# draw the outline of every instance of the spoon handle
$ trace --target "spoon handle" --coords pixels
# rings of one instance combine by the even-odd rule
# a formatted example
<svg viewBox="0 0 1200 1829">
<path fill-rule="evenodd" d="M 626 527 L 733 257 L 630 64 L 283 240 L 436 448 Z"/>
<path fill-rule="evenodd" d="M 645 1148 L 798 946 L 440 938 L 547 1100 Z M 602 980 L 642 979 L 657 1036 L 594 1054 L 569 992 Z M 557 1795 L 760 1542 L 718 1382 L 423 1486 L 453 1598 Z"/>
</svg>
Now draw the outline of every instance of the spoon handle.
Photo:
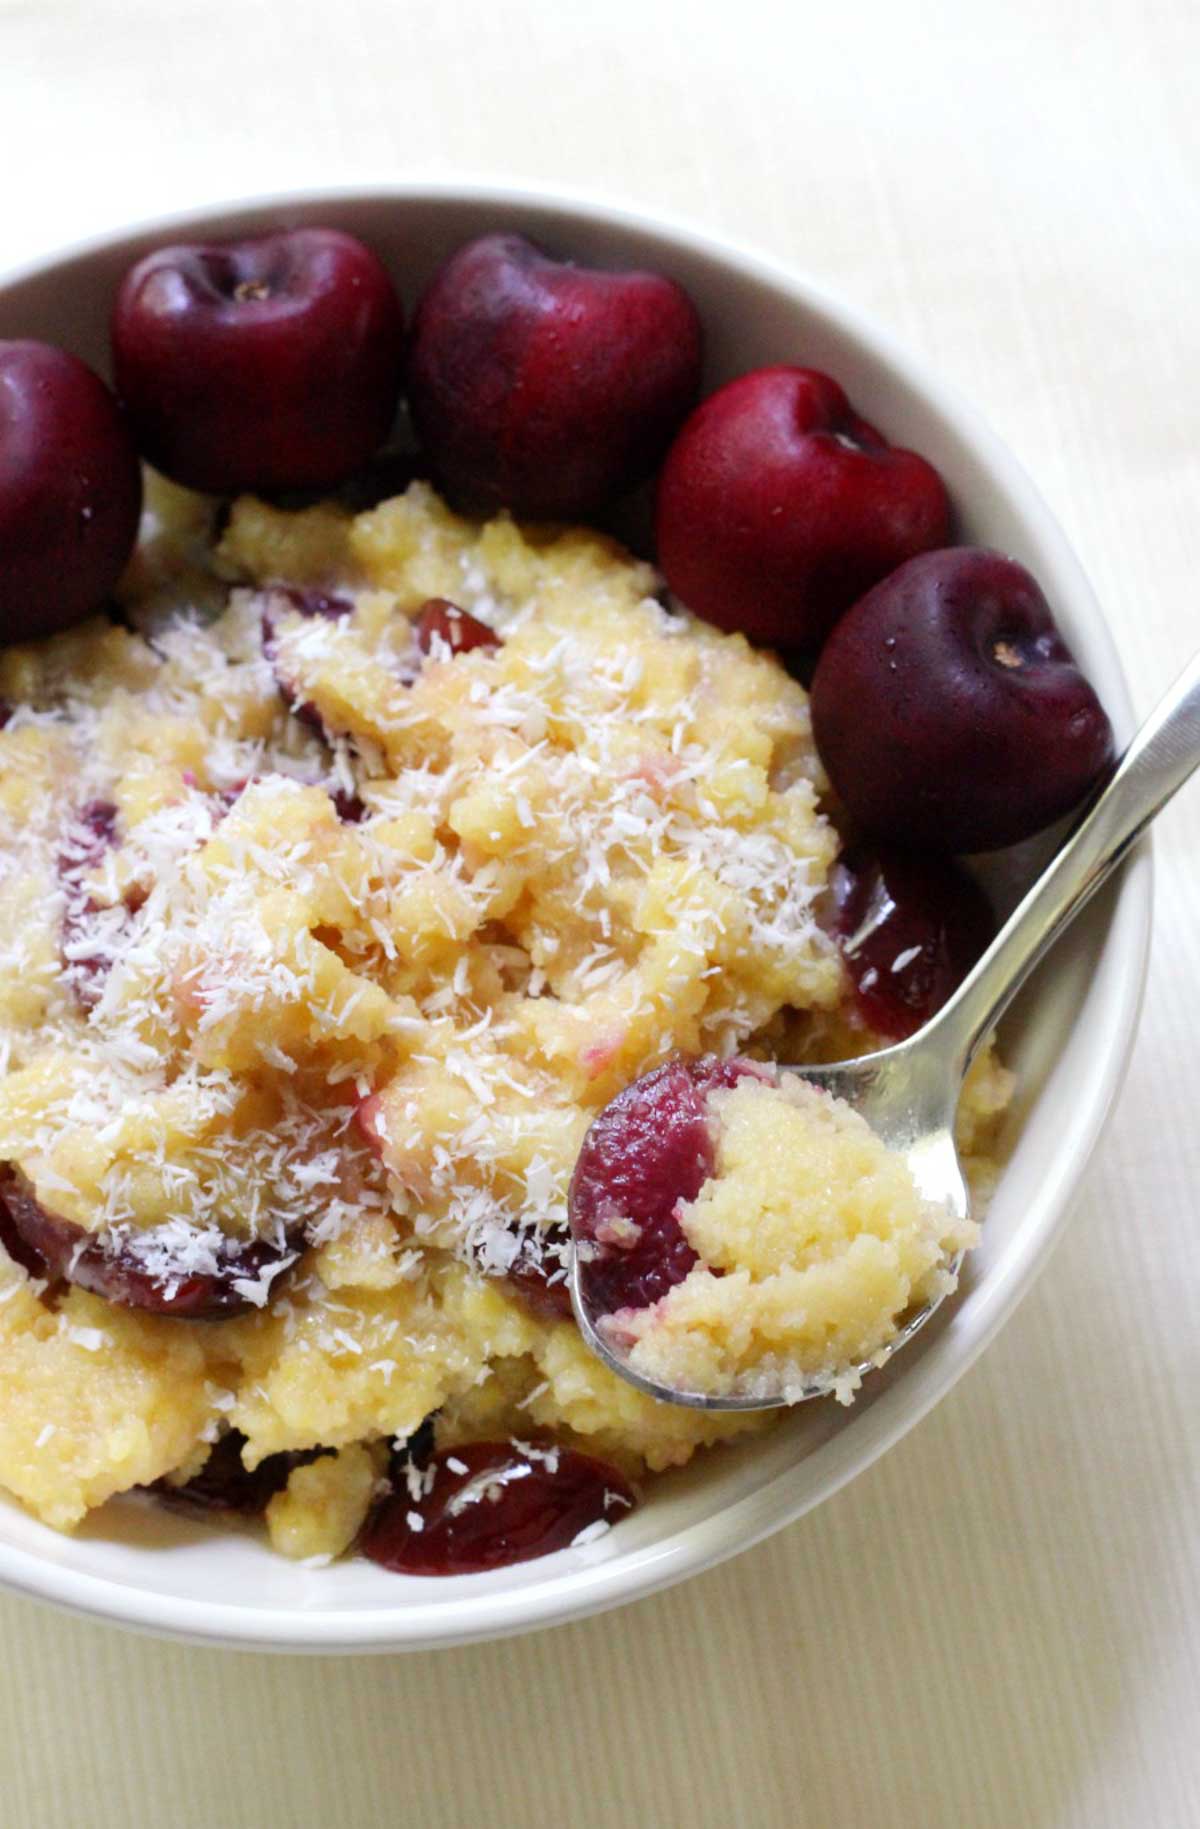
<svg viewBox="0 0 1200 1829">
<path fill-rule="evenodd" d="M 1196 655 L 1135 735 L 1109 780 L 1049 866 L 1025 896 L 989 948 L 936 1019 L 957 1037 L 963 1070 L 1039 960 L 1127 854 L 1142 831 L 1200 764 L 1200 654 Z"/>
</svg>

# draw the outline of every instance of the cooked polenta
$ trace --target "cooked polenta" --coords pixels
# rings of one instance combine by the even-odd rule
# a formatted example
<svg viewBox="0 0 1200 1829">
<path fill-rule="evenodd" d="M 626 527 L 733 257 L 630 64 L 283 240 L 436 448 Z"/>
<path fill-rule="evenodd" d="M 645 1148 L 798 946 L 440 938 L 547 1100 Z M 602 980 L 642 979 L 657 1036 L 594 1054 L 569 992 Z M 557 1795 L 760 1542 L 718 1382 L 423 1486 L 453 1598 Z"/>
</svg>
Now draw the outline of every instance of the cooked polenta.
<svg viewBox="0 0 1200 1829">
<path fill-rule="evenodd" d="M 562 1301 L 567 1186 L 592 1116 L 630 1080 L 673 1054 L 812 1048 L 841 1024 L 847 992 L 840 960 L 817 915 L 840 839 L 823 812 L 805 693 L 773 657 L 662 606 L 655 573 L 599 534 L 460 520 L 420 483 L 363 514 L 328 505 L 290 513 L 242 498 L 217 537 L 208 503 L 156 484 L 123 595 L 125 615 L 0 655 L 0 1382 L 0 1485 L 60 1530 L 129 1488 L 188 1482 L 219 1438 L 240 1431 L 246 1468 L 289 1453 L 299 1461 L 266 1512 L 274 1543 L 297 1557 L 339 1553 L 354 1540 L 389 1452 L 434 1414 L 439 1443 L 546 1429 L 633 1472 L 665 1468 L 765 1418 L 705 1415 L 645 1399 L 588 1354 Z M 914 1220 L 883 1280 L 880 1314 L 933 1274 L 943 1242 Z M 1008 1083 L 988 1057 L 969 1086 L 962 1119 L 981 1162 Z M 495 637 L 468 649 L 421 630 L 429 599 L 457 605 Z M 727 1275 L 705 1337 L 769 1320 Z M 757 1150 L 751 1092 L 722 1094 L 726 1151 Z M 878 1331 L 847 1267 L 837 1323 L 855 1353 Z M 687 1218 L 706 1255 L 719 1252 L 730 1220 L 711 1190 Z M 797 1277 L 777 1220 L 751 1244 Z M 666 1321 L 688 1324 L 687 1283 L 668 1298 Z M 829 1164 L 851 1143 L 831 1124 Z M 879 1214 L 896 1193 L 882 1177 Z"/>
</svg>

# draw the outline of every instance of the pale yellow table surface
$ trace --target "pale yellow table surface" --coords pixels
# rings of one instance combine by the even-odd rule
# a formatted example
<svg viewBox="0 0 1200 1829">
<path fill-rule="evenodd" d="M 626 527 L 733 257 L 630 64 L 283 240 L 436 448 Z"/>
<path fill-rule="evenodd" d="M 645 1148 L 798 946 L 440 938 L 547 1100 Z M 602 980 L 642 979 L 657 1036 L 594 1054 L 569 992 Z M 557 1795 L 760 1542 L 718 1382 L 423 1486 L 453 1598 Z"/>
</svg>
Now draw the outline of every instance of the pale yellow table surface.
<svg viewBox="0 0 1200 1829">
<path fill-rule="evenodd" d="M 1085 1183 L 1075 1227 L 1019 1316 L 934 1416 L 848 1491 L 762 1548 L 690 1585 L 617 1614 L 509 1644 L 406 1659 L 316 1662 L 203 1652 L 143 1640 L 0 1599 L 0 1822 L 8 1829 L 258 1829 L 258 1825 L 641 1825 L 819 1829 L 1192 1829 L 1200 1823 L 1200 1119 L 1200 785 L 1160 825 L 1154 956 L 1143 1027 L 1122 1104 Z M 676 210 L 800 264 L 884 319 L 974 398 L 1040 481 L 1100 589 L 1144 709 L 1200 640 L 1200 5 L 1181 0 L 525 0 L 0 0 L 0 267 L 117 219 L 245 190 L 371 173 L 471 170 L 571 182 Z"/>
</svg>

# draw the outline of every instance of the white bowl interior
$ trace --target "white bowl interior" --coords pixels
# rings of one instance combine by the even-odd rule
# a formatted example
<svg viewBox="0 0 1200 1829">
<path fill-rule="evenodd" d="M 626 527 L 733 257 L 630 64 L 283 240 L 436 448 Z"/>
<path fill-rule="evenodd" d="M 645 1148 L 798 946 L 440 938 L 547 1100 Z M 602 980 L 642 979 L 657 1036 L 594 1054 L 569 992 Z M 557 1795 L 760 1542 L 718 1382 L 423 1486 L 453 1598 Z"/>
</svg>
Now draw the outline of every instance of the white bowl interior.
<svg viewBox="0 0 1200 1829">
<path fill-rule="evenodd" d="M 1010 1155 L 962 1294 L 847 1411 L 829 1403 L 801 1407 L 765 1440 L 701 1456 L 688 1470 L 656 1481 L 643 1508 L 597 1544 L 491 1575 L 442 1581 L 392 1577 L 359 1560 L 316 1571 L 286 1563 L 253 1534 L 220 1532 L 132 1502 L 112 1506 L 68 1540 L 0 1498 L 0 1577 L 28 1592 L 131 1625 L 212 1641 L 295 1649 L 385 1649 L 459 1642 L 559 1620 L 625 1600 L 720 1559 L 801 1514 L 863 1468 L 949 1388 L 995 1331 L 1045 1259 L 1119 1083 L 1137 1018 L 1149 925 L 1150 864 L 1145 855 L 1079 921 L 1005 1021 L 1005 1053 L 1021 1078 Z M 868 418 L 939 465 L 959 510 L 959 537 L 1008 550 L 1034 571 L 1124 738 L 1131 722 L 1125 681 L 1102 618 L 1078 563 L 1024 473 L 971 412 L 881 333 L 807 283 L 696 233 L 581 201 L 547 201 L 512 190 L 418 186 L 254 203 L 160 224 L 77 251 L 0 284 L 0 337 L 36 336 L 60 343 L 107 369 L 107 308 L 119 276 L 138 253 L 178 236 L 234 234 L 284 223 L 333 222 L 370 240 L 392 269 L 408 306 L 441 257 L 466 238 L 497 226 L 521 230 L 564 252 L 611 265 L 656 265 L 691 290 L 708 329 L 708 385 L 763 363 L 790 360 L 830 370 Z M 1029 856 L 997 873 L 998 894 L 1008 900 Z"/>
</svg>

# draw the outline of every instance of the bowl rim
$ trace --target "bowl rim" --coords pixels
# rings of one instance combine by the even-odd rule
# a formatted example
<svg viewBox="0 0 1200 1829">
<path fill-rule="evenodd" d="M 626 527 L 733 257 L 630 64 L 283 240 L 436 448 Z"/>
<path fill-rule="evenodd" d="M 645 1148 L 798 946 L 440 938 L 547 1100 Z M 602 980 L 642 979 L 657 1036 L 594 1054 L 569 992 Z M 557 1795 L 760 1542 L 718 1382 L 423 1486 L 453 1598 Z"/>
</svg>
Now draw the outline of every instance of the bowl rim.
<svg viewBox="0 0 1200 1829">
<path fill-rule="evenodd" d="M 1151 848 L 1144 844 L 1122 870 L 1103 944 L 1120 965 L 1103 1057 L 1087 1100 L 1066 1115 L 1056 1156 L 1043 1181 L 1035 1238 L 991 1269 L 975 1291 L 975 1328 L 969 1341 L 948 1329 L 929 1344 L 919 1361 L 854 1422 L 803 1459 L 822 1462 L 822 1477 L 810 1490 L 790 1493 L 800 1461 L 713 1516 L 683 1526 L 662 1542 L 553 1577 L 539 1586 L 371 1609 L 289 1610 L 181 1598 L 59 1565 L 23 1548 L 0 1543 L 0 1586 L 92 1619 L 212 1647 L 337 1654 L 459 1646 L 562 1623 L 625 1604 L 714 1566 L 802 1516 L 846 1485 L 920 1421 L 977 1360 L 1039 1275 L 1064 1232 L 1078 1185 L 1124 1081 L 1141 1008 L 1148 965 L 1153 889 Z M 1103 654 L 1110 677 L 1109 706 L 1117 731 L 1128 735 L 1132 714 L 1127 677 L 1106 619 L 1073 548 L 1024 467 L 968 401 L 873 318 L 803 271 L 673 212 L 643 208 L 586 189 L 459 173 L 445 176 L 379 177 L 300 186 L 195 203 L 181 210 L 115 225 L 0 271 L 0 294 L 69 263 L 114 253 L 126 244 L 203 232 L 234 234 L 241 222 L 314 206 L 445 203 L 573 214 L 594 225 L 669 239 L 819 313 L 916 390 L 1006 484 L 1022 517 L 1072 580 L 1073 601 L 1087 612 L 1090 642 Z"/>
</svg>

